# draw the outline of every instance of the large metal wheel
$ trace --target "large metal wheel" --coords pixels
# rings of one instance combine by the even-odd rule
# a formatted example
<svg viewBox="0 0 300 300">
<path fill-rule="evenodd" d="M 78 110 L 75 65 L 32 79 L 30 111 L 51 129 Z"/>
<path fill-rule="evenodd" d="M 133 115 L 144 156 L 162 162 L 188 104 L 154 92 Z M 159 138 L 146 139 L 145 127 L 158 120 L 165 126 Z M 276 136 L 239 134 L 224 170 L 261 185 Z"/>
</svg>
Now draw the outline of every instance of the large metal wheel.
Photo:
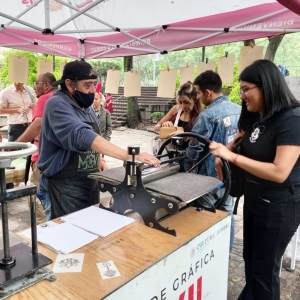
<svg viewBox="0 0 300 300">
<path fill-rule="evenodd" d="M 192 138 L 196 139 L 207 154 L 187 171 L 185 172 L 191 172 L 200 166 L 211 154 L 208 148 L 211 142 L 210 140 L 202 136 L 195 133 L 189 132 L 184 132 L 171 137 L 164 142 L 158 151 L 157 156 L 161 156 L 164 151 L 168 154 L 169 159 L 174 158 L 174 150 L 176 153 L 176 145 L 178 140 L 176 138 L 181 137 L 184 138 Z M 218 187 L 213 191 L 210 196 L 214 196 L 212 194 L 222 191 L 222 194 L 217 198 L 219 199 L 210 203 L 202 197 L 201 200 L 201 206 L 208 208 L 212 206 L 217 209 L 222 207 L 226 201 L 229 195 L 231 184 L 230 168 L 228 162 L 222 159 L 221 159 L 223 166 L 223 172 L 225 189 L 223 188 L 218 191 Z M 167 148 L 171 142 L 175 146 L 175 150 Z M 182 152 L 178 155 L 185 156 L 187 160 L 187 158 L 184 151 L 179 151 Z M 204 203 L 207 202 L 207 205 Z"/>
<path fill-rule="evenodd" d="M 37 146 L 31 143 L 13 142 L 8 142 L 6 143 L 0 143 L 0 159 L 13 159 L 30 155 L 37 151 Z"/>
</svg>

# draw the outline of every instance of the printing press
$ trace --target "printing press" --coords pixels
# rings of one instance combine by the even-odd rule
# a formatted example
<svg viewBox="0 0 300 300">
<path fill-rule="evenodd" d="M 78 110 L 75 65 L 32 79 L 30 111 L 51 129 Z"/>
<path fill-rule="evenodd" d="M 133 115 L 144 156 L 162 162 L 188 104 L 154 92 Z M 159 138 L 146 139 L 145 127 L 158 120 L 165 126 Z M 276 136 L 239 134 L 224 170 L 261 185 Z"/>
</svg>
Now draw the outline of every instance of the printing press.
<svg viewBox="0 0 300 300">
<path fill-rule="evenodd" d="M 0 143 L 0 198 L 2 221 L 3 250 L 0 250 L 0 299 L 4 299 L 32 285 L 45 279 L 53 282 L 56 278 L 53 272 L 45 267 L 53 262 L 52 260 L 40 253 L 38 253 L 37 238 L 36 215 L 36 204 L 34 196 L 36 193 L 36 186 L 32 185 L 26 186 L 22 186 L 6 190 L 6 184 L 5 169 L 11 166 L 12 160 L 21 157 L 27 156 L 33 154 L 37 149 L 36 145 L 29 143 L 10 142 L 6 143 Z M 8 219 L 9 215 L 8 210 L 8 201 L 12 201 L 18 198 L 28 196 L 30 196 L 30 202 L 31 238 L 32 241 L 30 246 L 22 242 L 10 247 Z"/>
<path fill-rule="evenodd" d="M 98 185 L 101 192 L 109 192 L 112 196 L 108 208 L 100 204 L 100 207 L 114 212 L 119 214 L 123 214 L 132 211 L 137 212 L 142 218 L 146 226 L 151 227 L 172 235 L 176 236 L 176 231 L 160 225 L 159 220 L 166 217 L 173 215 L 186 207 L 193 205 L 199 210 L 205 209 L 214 212 L 218 208 L 222 207 L 228 197 L 231 183 L 230 172 L 229 166 L 227 161 L 222 160 L 223 166 L 224 183 L 216 178 L 208 176 L 204 176 L 192 173 L 197 168 L 204 162 L 207 157 L 211 154 L 208 148 L 211 141 L 195 133 L 181 133 L 166 140 L 159 150 L 156 157 L 161 160 L 161 167 L 155 168 L 144 164 L 135 160 L 135 155 L 138 155 L 140 150 L 138 146 L 128 146 L 128 154 L 132 155 L 132 160 L 125 161 L 123 167 L 119 167 L 96 173 L 89 174 L 89 177 L 99 181 Z M 184 161 L 187 157 L 183 145 L 190 139 L 196 139 L 198 143 L 199 151 L 204 151 L 205 155 L 185 173 L 184 169 Z M 225 185 L 225 190 L 219 200 L 211 203 L 202 198 L 203 195 L 210 193 L 212 194 L 217 192 L 219 187 Z"/>
</svg>

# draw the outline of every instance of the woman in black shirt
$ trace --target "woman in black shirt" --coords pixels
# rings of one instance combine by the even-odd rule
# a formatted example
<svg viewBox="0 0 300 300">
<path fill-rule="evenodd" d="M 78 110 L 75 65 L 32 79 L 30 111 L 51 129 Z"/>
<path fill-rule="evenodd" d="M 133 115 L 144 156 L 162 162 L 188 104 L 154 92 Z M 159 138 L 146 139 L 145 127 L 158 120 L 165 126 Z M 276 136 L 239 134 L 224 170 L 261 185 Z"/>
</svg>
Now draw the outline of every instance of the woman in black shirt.
<svg viewBox="0 0 300 300">
<path fill-rule="evenodd" d="M 240 74 L 240 96 L 243 101 L 243 107 L 240 119 L 240 133 L 236 136 L 243 136 L 242 149 L 243 155 L 239 155 L 231 151 L 232 143 L 226 147 L 213 141 L 210 146 L 213 155 L 228 160 L 244 170 L 245 183 L 244 192 L 244 207 L 243 211 L 244 241 L 243 256 L 245 263 L 246 284 L 238 300 L 267 299 L 280 300 L 280 281 L 279 274 L 281 263 L 281 259 L 289 242 L 300 223 L 300 136 L 299 132 L 300 124 L 300 111 L 299 102 L 294 98 L 278 68 L 271 62 L 267 60 L 257 60 Z M 216 159 L 216 165 L 219 171 L 220 162 Z M 222 178 L 222 174 L 218 172 L 219 177 Z"/>
<path fill-rule="evenodd" d="M 190 132 L 192 129 L 195 121 L 199 114 L 202 110 L 201 102 L 197 97 L 196 89 L 191 81 L 187 81 L 187 82 L 181 85 L 177 93 L 176 100 L 178 104 L 172 107 L 168 113 L 158 122 L 154 128 L 155 131 L 159 131 L 162 127 L 177 127 L 175 131 L 171 133 L 169 137 L 179 133 L 186 132 Z M 174 123 L 178 114 L 179 114 L 178 124 L 174 125 Z"/>
</svg>

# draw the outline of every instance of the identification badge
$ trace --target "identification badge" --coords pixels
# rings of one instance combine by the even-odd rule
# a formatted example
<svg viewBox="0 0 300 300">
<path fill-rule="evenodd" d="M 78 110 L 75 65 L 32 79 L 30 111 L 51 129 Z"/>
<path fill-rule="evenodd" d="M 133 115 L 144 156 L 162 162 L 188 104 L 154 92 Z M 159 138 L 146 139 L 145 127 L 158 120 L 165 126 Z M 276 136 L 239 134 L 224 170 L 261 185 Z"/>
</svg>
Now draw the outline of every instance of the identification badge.
<svg viewBox="0 0 300 300">
<path fill-rule="evenodd" d="M 226 127 L 230 126 L 231 125 L 231 121 L 229 116 L 223 119 L 224 125 Z"/>
</svg>

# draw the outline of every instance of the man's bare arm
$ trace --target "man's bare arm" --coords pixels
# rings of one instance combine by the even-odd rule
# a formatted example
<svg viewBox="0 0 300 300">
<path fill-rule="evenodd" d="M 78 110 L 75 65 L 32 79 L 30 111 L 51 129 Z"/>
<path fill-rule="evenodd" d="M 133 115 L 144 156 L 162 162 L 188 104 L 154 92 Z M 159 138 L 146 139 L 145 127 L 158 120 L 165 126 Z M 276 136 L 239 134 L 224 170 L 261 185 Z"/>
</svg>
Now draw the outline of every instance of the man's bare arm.
<svg viewBox="0 0 300 300">
<path fill-rule="evenodd" d="M 16 113 L 20 113 L 24 112 L 21 110 L 24 108 L 20 107 L 16 107 L 18 108 L 1 108 L 0 110 L 0 114 L 11 114 Z M 27 110 L 29 111 L 28 108 Z"/>
<path fill-rule="evenodd" d="M 34 138 L 40 134 L 41 127 L 42 125 L 42 117 L 36 117 L 33 122 L 29 125 L 25 131 L 16 141 L 19 142 L 31 142 Z"/>
</svg>

